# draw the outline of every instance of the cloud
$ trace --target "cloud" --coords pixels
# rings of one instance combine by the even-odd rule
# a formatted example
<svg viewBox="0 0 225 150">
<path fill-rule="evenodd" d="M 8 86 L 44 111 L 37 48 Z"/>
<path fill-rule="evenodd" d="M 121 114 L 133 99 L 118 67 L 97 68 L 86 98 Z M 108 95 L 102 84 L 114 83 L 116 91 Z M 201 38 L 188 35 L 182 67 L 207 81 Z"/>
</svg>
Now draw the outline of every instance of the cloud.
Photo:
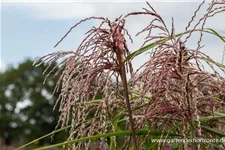
<svg viewBox="0 0 225 150">
<path fill-rule="evenodd" d="M 58 0 L 52 0 L 45 2 L 39 2 L 36 0 L 31 0 L 27 2 L 17 3 L 3 3 L 11 7 L 16 7 L 16 8 L 25 12 L 29 15 L 36 19 L 59 20 L 73 19 L 99 15 L 109 17 L 117 17 L 128 12 L 140 10 L 143 6 L 147 6 L 144 1 L 142 2 L 138 2 L 135 0 L 130 0 L 126 2 L 122 2 L 116 1 L 113 2 L 109 0 L 104 2 L 99 2 L 98 0 L 94 0 L 87 2 L 65 2 Z M 190 12 L 196 8 L 189 6 L 195 3 L 189 2 L 178 3 L 170 0 L 166 0 L 159 2 L 154 0 L 151 2 L 156 10 L 169 16 L 172 14 L 176 16 L 177 15 L 184 15 Z M 15 2 L 19 2 L 22 0 L 12 0 Z M 174 13 L 174 11 L 178 12 L 180 13 Z M 11 0 L 4 0 L 9 1 Z M 186 12 L 185 10 L 186 7 Z"/>
<path fill-rule="evenodd" d="M 143 7 L 149 7 L 143 2 L 138 2 L 132 3 L 132 1 L 128 2 L 97 2 L 93 0 L 93 2 L 56 2 L 34 3 L 13 3 L 8 5 L 16 7 L 26 12 L 30 15 L 35 19 L 48 20 L 62 20 L 77 19 L 81 19 L 92 16 L 101 16 L 106 17 L 110 19 L 114 19 L 118 17 L 122 14 L 127 14 L 128 12 L 141 11 Z M 158 13 L 164 18 L 165 22 L 170 30 L 171 26 L 171 22 L 172 16 L 175 21 L 176 33 L 182 32 L 188 23 L 195 11 L 198 7 L 201 1 L 192 1 L 178 2 L 175 0 L 171 2 L 171 0 L 166 0 L 159 2 L 153 1 L 151 4 Z M 147 16 L 134 16 L 127 20 L 127 28 L 130 33 L 134 38 L 134 44 L 130 44 L 128 45 L 132 51 L 138 49 L 143 41 L 143 35 L 136 38 L 133 36 L 144 27 L 151 21 L 151 17 Z M 218 31 L 224 31 L 224 24 L 221 20 L 225 17 L 225 12 L 214 17 L 209 19 L 206 23 L 206 27 L 212 28 Z M 217 41 L 213 40 L 213 42 L 207 39 L 207 46 L 209 43 L 211 47 L 218 47 L 219 49 L 224 45 L 218 39 Z M 195 20 L 194 19 L 194 24 L 203 16 L 208 5 L 207 6 L 208 0 L 203 7 L 199 12 Z M 142 55 L 142 56 L 137 58 L 137 61 L 134 61 L 135 66 L 139 66 L 142 61 L 144 57 L 147 59 L 147 55 L 146 57 Z M 221 60 L 221 55 L 215 52 L 213 56 L 217 61 Z M 200 37 L 194 35 L 191 40 L 195 42 Z M 196 47 L 194 44 L 190 44 L 195 48 Z M 205 51 L 210 51 L 210 48 Z"/>
<path fill-rule="evenodd" d="M 110 19 L 114 19 L 121 15 L 121 14 L 125 14 L 129 12 L 140 11 L 144 7 L 149 7 L 143 2 L 106 2 L 96 2 L 96 0 L 93 0 L 93 2 L 50 2 L 52 1 L 44 2 L 33 2 L 36 0 L 31 0 L 31 2 L 21 3 L 3 3 L 10 7 L 15 7 L 19 10 L 25 13 L 34 19 L 47 20 L 66 20 L 81 19 L 92 16 L 100 16 L 107 17 Z M 174 17 L 175 23 L 178 32 L 181 32 L 190 19 L 200 3 L 196 1 L 195 2 L 189 1 L 191 2 L 171 2 L 171 0 L 165 0 L 162 2 L 157 2 L 155 1 L 151 2 L 154 8 L 159 14 L 163 16 L 167 24 L 171 22 L 172 17 Z M 225 17 L 225 13 L 214 17 L 207 22 L 207 27 L 214 27 L 214 29 L 220 29 L 218 30 L 224 29 L 224 23 L 219 23 Z M 141 17 L 136 18 L 132 17 L 135 19 L 131 19 L 131 24 L 134 28 L 142 26 L 147 24 L 151 18 Z M 203 8 L 198 13 L 197 17 L 203 16 L 205 12 L 205 8 L 207 7 L 207 1 Z"/>
<path fill-rule="evenodd" d="M 3 3 L 8 7 L 13 7 L 26 13 L 30 16 L 35 19 L 46 20 L 66 20 L 71 19 L 82 18 L 86 17 L 91 16 L 94 14 L 95 14 L 95 8 L 94 6 L 88 3 L 76 3 L 53 2 L 26 2 L 22 3 Z"/>
<path fill-rule="evenodd" d="M 1 59 L 0 62 L 0 72 L 3 72 L 5 69 L 5 65 L 2 61 Z"/>
</svg>

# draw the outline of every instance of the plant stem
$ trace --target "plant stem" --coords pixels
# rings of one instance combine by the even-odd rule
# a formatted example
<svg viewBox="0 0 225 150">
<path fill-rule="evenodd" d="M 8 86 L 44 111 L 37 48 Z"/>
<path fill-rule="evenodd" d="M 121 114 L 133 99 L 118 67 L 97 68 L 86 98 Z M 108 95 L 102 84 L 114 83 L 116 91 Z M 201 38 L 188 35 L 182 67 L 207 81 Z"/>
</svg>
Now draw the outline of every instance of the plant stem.
<svg viewBox="0 0 225 150">
<path fill-rule="evenodd" d="M 121 78 L 123 84 L 124 92 L 124 96 L 126 100 L 126 103 L 128 112 L 129 120 L 131 128 L 133 141 L 134 145 L 134 150 L 138 150 L 137 147 L 137 143 L 135 133 L 134 120 L 133 122 L 132 112 L 129 99 L 129 95 L 127 81 L 126 74 L 125 65 L 122 59 L 120 59 L 120 70 L 121 68 L 120 72 Z"/>
</svg>

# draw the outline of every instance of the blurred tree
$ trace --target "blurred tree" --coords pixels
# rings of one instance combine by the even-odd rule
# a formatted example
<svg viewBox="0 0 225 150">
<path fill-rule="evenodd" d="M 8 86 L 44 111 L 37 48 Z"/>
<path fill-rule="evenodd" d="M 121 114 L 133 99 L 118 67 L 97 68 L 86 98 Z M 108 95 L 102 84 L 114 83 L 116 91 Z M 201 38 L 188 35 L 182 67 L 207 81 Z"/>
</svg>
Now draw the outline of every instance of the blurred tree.
<svg viewBox="0 0 225 150">
<path fill-rule="evenodd" d="M 47 81 L 44 85 L 43 83 L 45 76 L 41 74 L 45 69 L 44 65 L 37 67 L 32 66 L 33 60 L 28 60 L 20 64 L 19 64 L 17 68 L 13 67 L 9 68 L 4 72 L 0 73 L 0 138 L 4 139 L 6 144 L 10 144 L 19 140 L 23 142 L 27 142 L 37 138 L 46 134 L 54 130 L 59 116 L 58 110 L 53 111 L 53 108 L 57 95 L 51 96 L 51 94 L 54 88 L 54 85 L 58 79 L 50 75 Z M 65 139 L 63 133 L 59 135 L 55 135 L 53 142 L 62 141 Z M 35 144 L 47 144 L 51 142 L 51 138 L 47 138 Z"/>
</svg>

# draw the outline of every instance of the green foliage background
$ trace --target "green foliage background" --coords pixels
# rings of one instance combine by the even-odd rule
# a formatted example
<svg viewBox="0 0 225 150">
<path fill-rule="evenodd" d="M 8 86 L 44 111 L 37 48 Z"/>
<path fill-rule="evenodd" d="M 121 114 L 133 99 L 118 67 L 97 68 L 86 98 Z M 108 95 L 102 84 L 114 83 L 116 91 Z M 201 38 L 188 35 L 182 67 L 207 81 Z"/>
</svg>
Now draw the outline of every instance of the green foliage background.
<svg viewBox="0 0 225 150">
<path fill-rule="evenodd" d="M 0 73 L 0 138 L 2 138 L 5 143 L 9 145 L 18 143 L 23 144 L 37 138 L 50 132 L 54 130 L 57 123 L 58 118 L 59 114 L 58 110 L 53 111 L 54 102 L 57 96 L 58 95 L 54 95 L 51 99 L 50 97 L 57 79 L 57 78 L 50 75 L 45 85 L 43 83 L 45 76 L 41 75 L 45 68 L 44 65 L 37 67 L 32 67 L 33 60 L 28 59 L 17 66 L 19 67 L 10 67 L 5 71 Z M 51 137 L 44 139 L 40 141 L 36 142 L 36 146 L 41 145 L 52 144 L 65 138 L 65 132 L 60 132 L 60 134 L 56 134 L 51 143 Z M 24 105 L 24 107 L 18 108 L 19 103 Z M 29 104 L 23 101 L 26 101 L 30 101 Z"/>
</svg>

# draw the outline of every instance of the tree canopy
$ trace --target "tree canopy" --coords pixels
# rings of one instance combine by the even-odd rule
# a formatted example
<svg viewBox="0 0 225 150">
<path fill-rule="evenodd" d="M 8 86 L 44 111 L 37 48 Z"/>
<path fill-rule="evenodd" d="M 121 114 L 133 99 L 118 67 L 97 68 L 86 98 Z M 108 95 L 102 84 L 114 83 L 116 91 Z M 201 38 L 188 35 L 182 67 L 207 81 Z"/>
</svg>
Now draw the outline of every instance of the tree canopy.
<svg viewBox="0 0 225 150">
<path fill-rule="evenodd" d="M 56 98 L 57 93 L 51 97 L 52 92 L 55 84 L 57 80 L 57 78 L 50 75 L 46 83 L 44 85 L 43 82 L 45 77 L 42 74 L 45 68 L 44 65 L 37 67 L 32 66 L 33 61 L 29 59 L 17 65 L 19 67 L 12 67 L 3 72 L 0 73 L 0 132 L 0 137 L 4 139 L 6 144 L 11 144 L 15 141 L 23 143 L 39 137 L 53 131 L 57 123 L 58 117 L 59 115 L 58 110 L 53 111 L 54 102 Z M 45 139 L 45 140 L 37 142 L 36 144 L 46 144 L 51 142 L 50 138 Z M 53 142 L 57 142 L 57 139 L 62 139 L 64 133 L 60 133 L 62 134 L 54 136 Z"/>
</svg>

